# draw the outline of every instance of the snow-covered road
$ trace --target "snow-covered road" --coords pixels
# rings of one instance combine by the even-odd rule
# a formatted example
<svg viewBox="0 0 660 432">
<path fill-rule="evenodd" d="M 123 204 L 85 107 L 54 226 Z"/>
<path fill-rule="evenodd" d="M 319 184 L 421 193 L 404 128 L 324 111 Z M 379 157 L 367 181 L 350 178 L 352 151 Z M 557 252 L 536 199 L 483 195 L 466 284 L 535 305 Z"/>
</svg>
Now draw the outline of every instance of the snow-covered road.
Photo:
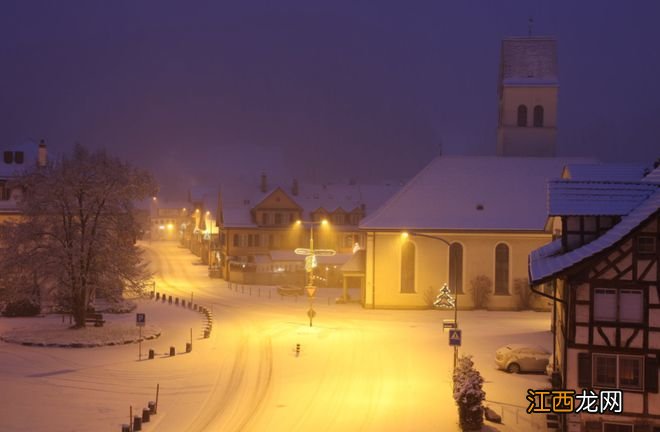
<svg viewBox="0 0 660 432">
<path fill-rule="evenodd" d="M 162 337 L 143 346 L 164 354 L 171 344 L 182 350 L 192 327 L 194 336 L 192 353 L 137 362 L 137 347 L 132 345 L 81 350 L 27 347 L 0 342 L 0 383 L 3 401 L 0 405 L 0 431 L 56 431 L 121 430 L 120 423 L 128 423 L 128 405 L 141 408 L 154 398 L 155 384 L 160 382 L 159 412 L 143 431 L 458 431 L 456 408 L 451 396 L 450 379 L 453 353 L 439 323 L 452 314 L 448 311 L 412 311 L 366 310 L 355 304 L 338 305 L 325 300 L 337 294 L 319 288 L 314 326 L 310 328 L 306 313 L 309 306 L 305 299 L 281 298 L 268 287 L 230 289 L 224 281 L 207 278 L 207 267 L 198 264 L 198 259 L 175 243 L 157 242 L 143 245 L 156 274 L 156 291 L 202 304 L 213 310 L 214 326 L 210 339 L 200 339 L 203 321 L 199 314 L 160 302 L 144 301 L 139 305 L 149 321 L 162 328 Z M 534 419 L 524 414 L 526 389 L 547 386 L 547 379 L 540 375 L 510 375 L 494 369 L 494 349 L 508 342 L 529 342 L 550 346 L 549 317 L 547 313 L 470 311 L 458 313 L 464 339 L 461 352 L 474 354 L 475 364 L 486 380 L 486 395 L 498 412 L 503 412 L 505 424 L 488 430 L 542 430 L 542 418 Z M 15 321 L 1 318 L 0 332 L 14 325 Z M 296 344 L 300 344 L 300 354 L 296 355 Z"/>
</svg>

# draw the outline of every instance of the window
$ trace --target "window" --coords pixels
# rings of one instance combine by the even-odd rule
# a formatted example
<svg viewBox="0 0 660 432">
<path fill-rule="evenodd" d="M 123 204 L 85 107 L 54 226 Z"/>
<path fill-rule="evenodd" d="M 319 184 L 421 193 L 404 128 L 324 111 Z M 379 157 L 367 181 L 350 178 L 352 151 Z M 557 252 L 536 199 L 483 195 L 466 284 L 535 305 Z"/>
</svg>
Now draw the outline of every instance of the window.
<svg viewBox="0 0 660 432">
<path fill-rule="evenodd" d="M 401 256 L 401 293 L 415 293 L 415 245 L 410 241 L 406 241 L 402 243 Z"/>
<path fill-rule="evenodd" d="M 594 363 L 593 378 L 593 385 L 597 387 L 619 388 L 623 389 L 642 390 L 644 381 L 643 380 L 644 357 L 638 356 L 603 354 L 593 354 Z"/>
<path fill-rule="evenodd" d="M 533 126 L 536 127 L 543 127 L 544 123 L 544 110 L 542 106 L 538 105 L 534 107 L 533 116 Z"/>
<path fill-rule="evenodd" d="M 14 153 L 14 157 L 15 163 L 19 164 L 23 164 L 24 160 L 24 152 L 22 151 L 18 151 Z"/>
<path fill-rule="evenodd" d="M 293 213 L 289 213 L 289 223 L 294 223 L 295 221 L 295 217 Z"/>
<path fill-rule="evenodd" d="M 463 248 L 461 244 L 457 243 L 452 243 L 449 250 L 449 287 L 452 293 L 463 293 L 462 277 L 463 269 Z"/>
<path fill-rule="evenodd" d="M 0 181 L 0 200 L 5 201 L 9 200 L 11 195 L 11 190 L 7 186 L 6 182 L 4 181 Z"/>
<path fill-rule="evenodd" d="M 254 246 L 256 247 L 260 247 L 260 238 L 261 238 L 260 234 L 255 234 L 254 237 Z"/>
<path fill-rule="evenodd" d="M 637 252 L 640 254 L 656 254 L 656 238 L 651 236 L 641 236 L 637 238 Z"/>
<path fill-rule="evenodd" d="M 268 225 L 270 222 L 270 217 L 269 213 L 264 212 L 263 214 L 262 212 L 262 225 Z"/>
<path fill-rule="evenodd" d="M 14 156 L 13 152 L 9 151 L 5 151 L 4 154 L 4 161 L 6 164 L 10 164 L 13 163 L 13 156 Z"/>
<path fill-rule="evenodd" d="M 280 213 L 275 213 L 274 221 L 275 225 L 281 225 L 282 223 L 282 214 Z"/>
<path fill-rule="evenodd" d="M 517 111 L 517 126 L 522 127 L 526 127 L 527 125 L 527 107 L 524 105 L 519 105 Z"/>
<path fill-rule="evenodd" d="M 635 323 L 642 323 L 644 316 L 643 310 L 644 304 L 643 295 L 643 291 L 638 289 L 627 289 L 601 288 L 594 288 L 594 315 L 593 317 L 595 321 L 617 321 Z"/>
<path fill-rule="evenodd" d="M 505 244 L 501 243 L 496 246 L 495 253 L 495 295 L 505 295 L 509 294 L 509 247 Z"/>
<path fill-rule="evenodd" d="M 252 247 L 253 245 L 253 235 L 248 233 L 247 242 L 248 247 Z"/>
<path fill-rule="evenodd" d="M 238 234 L 233 234 L 233 243 L 232 243 L 234 247 L 239 247 L 240 243 L 239 236 Z"/>
</svg>

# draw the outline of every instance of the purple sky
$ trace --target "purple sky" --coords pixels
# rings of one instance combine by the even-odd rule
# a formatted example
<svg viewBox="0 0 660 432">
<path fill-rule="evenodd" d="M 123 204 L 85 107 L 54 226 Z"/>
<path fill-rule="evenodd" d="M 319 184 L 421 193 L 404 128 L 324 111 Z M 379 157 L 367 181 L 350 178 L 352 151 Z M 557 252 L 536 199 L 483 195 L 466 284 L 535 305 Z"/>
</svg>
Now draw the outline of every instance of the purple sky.
<svg viewBox="0 0 660 432">
<path fill-rule="evenodd" d="M 651 162 L 660 155 L 660 2 L 540 1 L 280 1 L 55 1 L 5 0 L 0 3 L 0 83 L 0 137 L 5 145 L 45 137 L 51 152 L 68 151 L 76 140 L 90 147 L 104 147 L 116 155 L 153 170 L 162 183 L 165 195 L 184 191 L 191 184 L 216 183 L 243 175 L 255 180 L 263 169 L 275 177 L 321 181 L 391 179 L 413 176 L 442 147 L 445 154 L 494 154 L 496 141 L 497 81 L 500 41 L 505 36 L 527 34 L 527 17 L 534 16 L 534 35 L 555 35 L 559 42 L 560 83 L 559 126 L 559 155 L 597 156 L 606 161 Z"/>
</svg>

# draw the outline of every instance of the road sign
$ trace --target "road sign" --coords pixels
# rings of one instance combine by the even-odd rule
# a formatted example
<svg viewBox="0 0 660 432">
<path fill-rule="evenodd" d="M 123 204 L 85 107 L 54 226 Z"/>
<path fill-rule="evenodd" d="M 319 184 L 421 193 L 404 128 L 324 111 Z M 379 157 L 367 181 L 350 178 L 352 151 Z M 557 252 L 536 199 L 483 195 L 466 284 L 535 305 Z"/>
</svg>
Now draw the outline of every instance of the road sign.
<svg viewBox="0 0 660 432">
<path fill-rule="evenodd" d="M 462 331 L 459 329 L 450 329 L 449 332 L 449 346 L 461 346 L 462 335 Z"/>
<path fill-rule="evenodd" d="M 309 297 L 313 297 L 315 293 L 316 289 L 316 287 L 314 286 L 306 286 L 306 289 Z"/>
<path fill-rule="evenodd" d="M 310 271 L 317 267 L 317 261 L 316 256 L 313 254 L 305 257 L 305 270 L 309 272 Z"/>
<path fill-rule="evenodd" d="M 146 314 L 144 313 L 137 313 L 136 316 L 136 326 L 140 327 L 144 327 L 146 323 Z"/>
<path fill-rule="evenodd" d="M 303 248 L 296 248 L 294 251 L 295 254 L 302 255 L 311 255 L 314 253 L 311 249 Z"/>
<path fill-rule="evenodd" d="M 310 308 L 307 313 L 307 314 L 310 319 L 310 320 L 315 317 L 316 313 L 312 308 Z"/>
</svg>

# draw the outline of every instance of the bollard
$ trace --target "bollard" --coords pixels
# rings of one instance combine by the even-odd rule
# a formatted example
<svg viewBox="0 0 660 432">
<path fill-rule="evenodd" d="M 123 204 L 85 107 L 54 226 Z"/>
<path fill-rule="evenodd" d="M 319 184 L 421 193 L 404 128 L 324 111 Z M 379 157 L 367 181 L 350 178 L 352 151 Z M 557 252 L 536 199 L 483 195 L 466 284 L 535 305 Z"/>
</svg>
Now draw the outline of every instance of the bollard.
<svg viewBox="0 0 660 432">
<path fill-rule="evenodd" d="M 186 304 L 185 300 L 182 299 L 181 302 L 181 306 L 184 307 L 186 306 Z"/>
<path fill-rule="evenodd" d="M 142 429 L 142 419 L 140 416 L 136 415 L 135 415 L 133 419 L 133 430 L 134 432 L 141 431 Z"/>
<path fill-rule="evenodd" d="M 131 429 L 129 424 L 122 424 L 122 432 L 131 432 L 131 430 L 129 429 Z"/>
<path fill-rule="evenodd" d="M 186 345 L 186 353 L 190 353 L 192 350 L 192 344 L 189 342 L 187 342 Z"/>
<path fill-rule="evenodd" d="M 144 408 L 142 411 L 142 423 L 148 423 L 150 420 L 150 411 L 148 408 Z"/>
<path fill-rule="evenodd" d="M 154 359 L 155 355 L 155 351 L 153 349 L 149 349 L 148 355 L 148 359 Z"/>
<path fill-rule="evenodd" d="M 210 336 L 210 329 L 205 329 L 204 332 L 204 338 L 209 338 Z"/>
<path fill-rule="evenodd" d="M 175 305 L 179 306 L 177 305 L 179 305 L 179 298 L 177 298 L 179 297 L 175 298 Z"/>
<path fill-rule="evenodd" d="M 156 295 L 156 300 L 160 300 L 160 293 L 157 292 Z"/>
<path fill-rule="evenodd" d="M 195 303 L 193 308 L 196 312 L 198 309 L 198 305 L 196 304 Z"/>
<path fill-rule="evenodd" d="M 172 302 L 172 297 L 173 296 L 169 295 L 168 302 L 169 303 L 171 304 Z"/>
<path fill-rule="evenodd" d="M 162 302 L 165 303 L 166 301 L 166 296 L 164 293 L 162 296 Z"/>
<path fill-rule="evenodd" d="M 191 309 L 192 309 L 192 305 L 193 307 L 192 302 L 191 300 L 189 303 L 188 301 L 188 308 Z"/>
<path fill-rule="evenodd" d="M 151 415 L 155 415 L 156 413 L 156 404 L 154 401 L 150 401 L 148 402 L 148 406 Z"/>
<path fill-rule="evenodd" d="M 170 348 L 169 355 L 170 356 L 175 356 L 175 347 L 171 346 Z"/>
<path fill-rule="evenodd" d="M 296 357 L 298 357 L 300 353 L 300 345 L 298 342 L 296 345 Z"/>
</svg>

